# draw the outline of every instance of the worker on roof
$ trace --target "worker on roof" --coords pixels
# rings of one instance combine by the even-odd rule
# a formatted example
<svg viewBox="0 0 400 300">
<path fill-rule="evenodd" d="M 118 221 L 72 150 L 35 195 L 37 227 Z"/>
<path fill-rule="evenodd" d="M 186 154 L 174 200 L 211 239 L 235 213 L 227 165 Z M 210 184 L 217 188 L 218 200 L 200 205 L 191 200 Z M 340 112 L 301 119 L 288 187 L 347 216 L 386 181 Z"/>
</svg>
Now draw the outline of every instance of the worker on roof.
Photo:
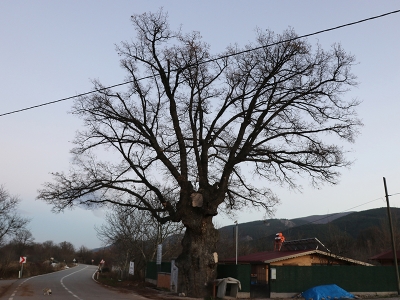
<svg viewBox="0 0 400 300">
<path fill-rule="evenodd" d="M 277 233 L 275 237 L 274 247 L 274 251 L 280 251 L 282 244 L 285 240 L 285 238 L 282 233 Z"/>
<path fill-rule="evenodd" d="M 284 242 L 285 240 L 285 238 L 282 233 L 277 233 L 275 239 L 276 242 Z"/>
</svg>

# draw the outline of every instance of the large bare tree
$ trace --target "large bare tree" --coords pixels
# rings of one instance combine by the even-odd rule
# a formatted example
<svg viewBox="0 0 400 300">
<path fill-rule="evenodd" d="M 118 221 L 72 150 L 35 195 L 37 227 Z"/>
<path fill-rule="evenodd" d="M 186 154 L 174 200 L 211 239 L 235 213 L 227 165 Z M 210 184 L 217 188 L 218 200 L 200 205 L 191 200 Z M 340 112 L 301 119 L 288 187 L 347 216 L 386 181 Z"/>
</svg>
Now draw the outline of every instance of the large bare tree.
<svg viewBox="0 0 400 300">
<path fill-rule="evenodd" d="M 92 207 L 103 205 L 120 205 L 148 211 L 160 222 L 183 222 L 185 233 L 182 243 L 183 250 L 177 261 L 182 281 L 181 289 L 189 295 L 200 296 L 205 293 L 205 286 L 214 278 L 217 260 L 216 245 L 218 234 L 211 221 L 219 212 L 255 207 L 271 212 L 278 200 L 267 184 L 273 181 L 293 187 L 297 186 L 296 176 L 302 175 L 309 178 L 313 184 L 326 182 L 336 183 L 340 168 L 350 165 L 339 142 L 353 142 L 361 123 L 354 112 L 358 102 L 342 95 L 357 82 L 350 70 L 355 58 L 336 44 L 326 51 L 317 45 L 314 50 L 306 40 L 299 39 L 292 29 L 279 34 L 258 30 L 255 42 L 241 49 L 237 46 L 231 46 L 222 54 L 213 57 L 209 51 L 209 45 L 202 41 L 199 32 L 185 33 L 170 30 L 166 14 L 161 11 L 131 16 L 137 35 L 135 40 L 122 43 L 117 49 L 130 86 L 126 90 L 105 88 L 98 80 L 94 82 L 95 93 L 78 98 L 72 112 L 84 119 L 85 129 L 77 134 L 73 151 L 75 160 L 69 174 L 54 172 L 54 182 L 46 183 L 37 197 L 52 205 L 55 212 L 77 205 Z M 262 178 L 263 184 L 256 184 L 254 177 Z M 100 149 L 105 149 L 110 152 L 95 152 Z M 112 160 L 107 160 L 108 153 L 112 154 Z"/>
</svg>

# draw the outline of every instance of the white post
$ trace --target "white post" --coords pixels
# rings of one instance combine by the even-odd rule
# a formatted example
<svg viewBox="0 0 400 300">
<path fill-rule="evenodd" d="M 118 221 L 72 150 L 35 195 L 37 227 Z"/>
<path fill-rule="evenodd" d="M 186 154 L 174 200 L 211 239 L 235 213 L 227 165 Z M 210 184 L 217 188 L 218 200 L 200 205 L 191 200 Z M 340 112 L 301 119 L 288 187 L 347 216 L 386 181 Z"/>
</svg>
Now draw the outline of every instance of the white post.
<svg viewBox="0 0 400 300">
<path fill-rule="evenodd" d="M 238 249 L 238 223 L 239 222 L 235 221 L 236 226 L 235 231 L 236 241 L 235 245 L 236 243 L 236 265 L 237 265 Z"/>
</svg>

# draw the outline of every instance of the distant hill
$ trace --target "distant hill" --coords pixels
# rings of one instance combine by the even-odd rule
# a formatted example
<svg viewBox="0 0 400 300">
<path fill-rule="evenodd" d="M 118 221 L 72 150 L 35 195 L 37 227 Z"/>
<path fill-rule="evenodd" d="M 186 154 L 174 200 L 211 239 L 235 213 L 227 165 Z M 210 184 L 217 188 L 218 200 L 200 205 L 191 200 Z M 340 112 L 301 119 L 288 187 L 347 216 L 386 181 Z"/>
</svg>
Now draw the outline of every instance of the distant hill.
<svg viewBox="0 0 400 300">
<path fill-rule="evenodd" d="M 322 224 L 326 224 L 331 222 L 339 218 L 343 217 L 352 213 L 351 211 L 346 213 L 336 213 L 324 215 L 314 215 L 300 218 L 292 219 L 272 219 L 253 221 L 239 224 L 239 231 L 240 237 L 245 238 L 246 236 L 248 240 L 255 239 L 262 237 L 270 236 L 274 235 L 279 232 L 294 230 L 291 231 L 296 231 L 296 228 L 300 226 Z M 229 225 L 219 229 L 220 233 L 228 236 L 233 237 L 233 233 L 236 225 Z"/>
<path fill-rule="evenodd" d="M 389 224 L 386 207 L 357 212 L 354 212 L 344 217 L 339 218 L 332 221 L 332 224 L 339 228 L 343 232 L 345 232 L 354 238 L 357 238 L 361 233 L 369 228 L 389 228 Z M 394 230 L 400 232 L 400 208 L 391 207 L 391 213 L 393 224 Z"/>
<path fill-rule="evenodd" d="M 357 212 L 351 212 L 323 215 L 315 215 L 293 219 L 272 219 L 255 221 L 239 224 L 239 240 L 248 242 L 253 248 L 257 248 L 261 251 L 270 250 L 273 246 L 274 237 L 276 233 L 282 232 L 287 240 L 310 238 L 317 237 L 321 242 L 331 244 L 333 239 L 338 240 L 350 239 L 354 241 L 361 239 L 370 238 L 374 239 L 373 243 L 378 243 L 376 236 L 380 235 L 379 231 L 388 232 L 388 224 L 387 209 L 384 207 L 379 208 Z M 233 239 L 235 225 L 229 225 L 219 229 L 220 235 L 228 239 Z M 399 233 L 400 231 L 400 208 L 391 208 L 391 212 L 394 225 Z M 373 238 L 370 233 L 374 233 Z M 357 247 L 353 245 L 350 247 Z"/>
<path fill-rule="evenodd" d="M 354 213 L 352 212 L 346 212 L 342 213 L 335 213 L 324 215 L 314 215 L 306 217 L 298 218 L 290 220 L 296 223 L 297 223 L 301 222 L 319 224 L 325 224 L 331 222 L 336 219 L 340 218 L 349 214 Z"/>
</svg>

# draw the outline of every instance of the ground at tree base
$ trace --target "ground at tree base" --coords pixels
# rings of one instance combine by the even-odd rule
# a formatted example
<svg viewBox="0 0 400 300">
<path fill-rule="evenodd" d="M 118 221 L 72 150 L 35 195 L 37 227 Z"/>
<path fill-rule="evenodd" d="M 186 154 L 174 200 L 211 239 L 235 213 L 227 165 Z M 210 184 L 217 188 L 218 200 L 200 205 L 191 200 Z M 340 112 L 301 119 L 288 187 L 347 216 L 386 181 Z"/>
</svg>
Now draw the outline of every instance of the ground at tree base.
<svg viewBox="0 0 400 300">
<path fill-rule="evenodd" d="M 149 299 L 160 300 L 197 300 L 202 299 L 209 300 L 213 299 L 212 297 L 208 298 L 198 297 L 200 298 L 193 298 L 182 296 L 180 296 L 176 293 L 156 288 L 154 285 L 146 283 L 140 282 L 126 281 L 122 282 L 122 281 L 113 287 L 105 285 L 111 289 L 115 289 L 122 293 L 127 293 L 132 292 Z M 356 299 L 391 300 L 400 300 L 400 295 L 391 294 L 386 296 L 378 295 L 368 295 L 356 296 L 355 300 Z M 295 296 L 290 298 L 248 298 L 250 299 L 265 300 L 269 300 L 273 299 L 282 300 L 305 299 L 300 296 Z M 231 297 L 227 297 L 223 299 L 231 300 L 236 298 Z M 100 282 L 98 283 L 104 285 L 104 284 Z"/>
<path fill-rule="evenodd" d="M 135 293 L 141 296 L 149 299 L 160 300 L 194 300 L 203 299 L 202 297 L 198 298 L 194 298 L 179 296 L 179 294 L 168 291 L 164 289 L 158 289 L 155 285 L 141 281 L 134 281 L 128 280 L 124 281 L 105 279 L 100 277 L 97 281 L 97 278 L 95 281 L 104 286 L 111 289 L 116 290 L 121 293 Z"/>
<path fill-rule="evenodd" d="M 141 282 L 127 281 L 121 281 L 114 286 L 106 285 L 105 283 L 99 282 L 98 283 L 110 289 L 116 290 L 121 293 L 134 293 L 146 298 L 156 300 L 193 300 L 204 299 L 202 298 L 192 298 L 179 296 L 177 293 L 173 293 L 168 291 L 157 289 L 152 285 Z M 369 296 L 360 296 L 359 299 L 388 300 L 399 300 L 400 296 L 396 295 L 380 296 L 367 295 Z M 0 280 L 0 300 L 7 291 L 8 289 L 16 279 L 14 280 Z M 290 298 L 274 298 L 279 300 L 294 299 L 304 299 L 300 297 L 294 297 Z M 255 298 L 258 300 L 270 300 L 267 298 Z"/>
</svg>

